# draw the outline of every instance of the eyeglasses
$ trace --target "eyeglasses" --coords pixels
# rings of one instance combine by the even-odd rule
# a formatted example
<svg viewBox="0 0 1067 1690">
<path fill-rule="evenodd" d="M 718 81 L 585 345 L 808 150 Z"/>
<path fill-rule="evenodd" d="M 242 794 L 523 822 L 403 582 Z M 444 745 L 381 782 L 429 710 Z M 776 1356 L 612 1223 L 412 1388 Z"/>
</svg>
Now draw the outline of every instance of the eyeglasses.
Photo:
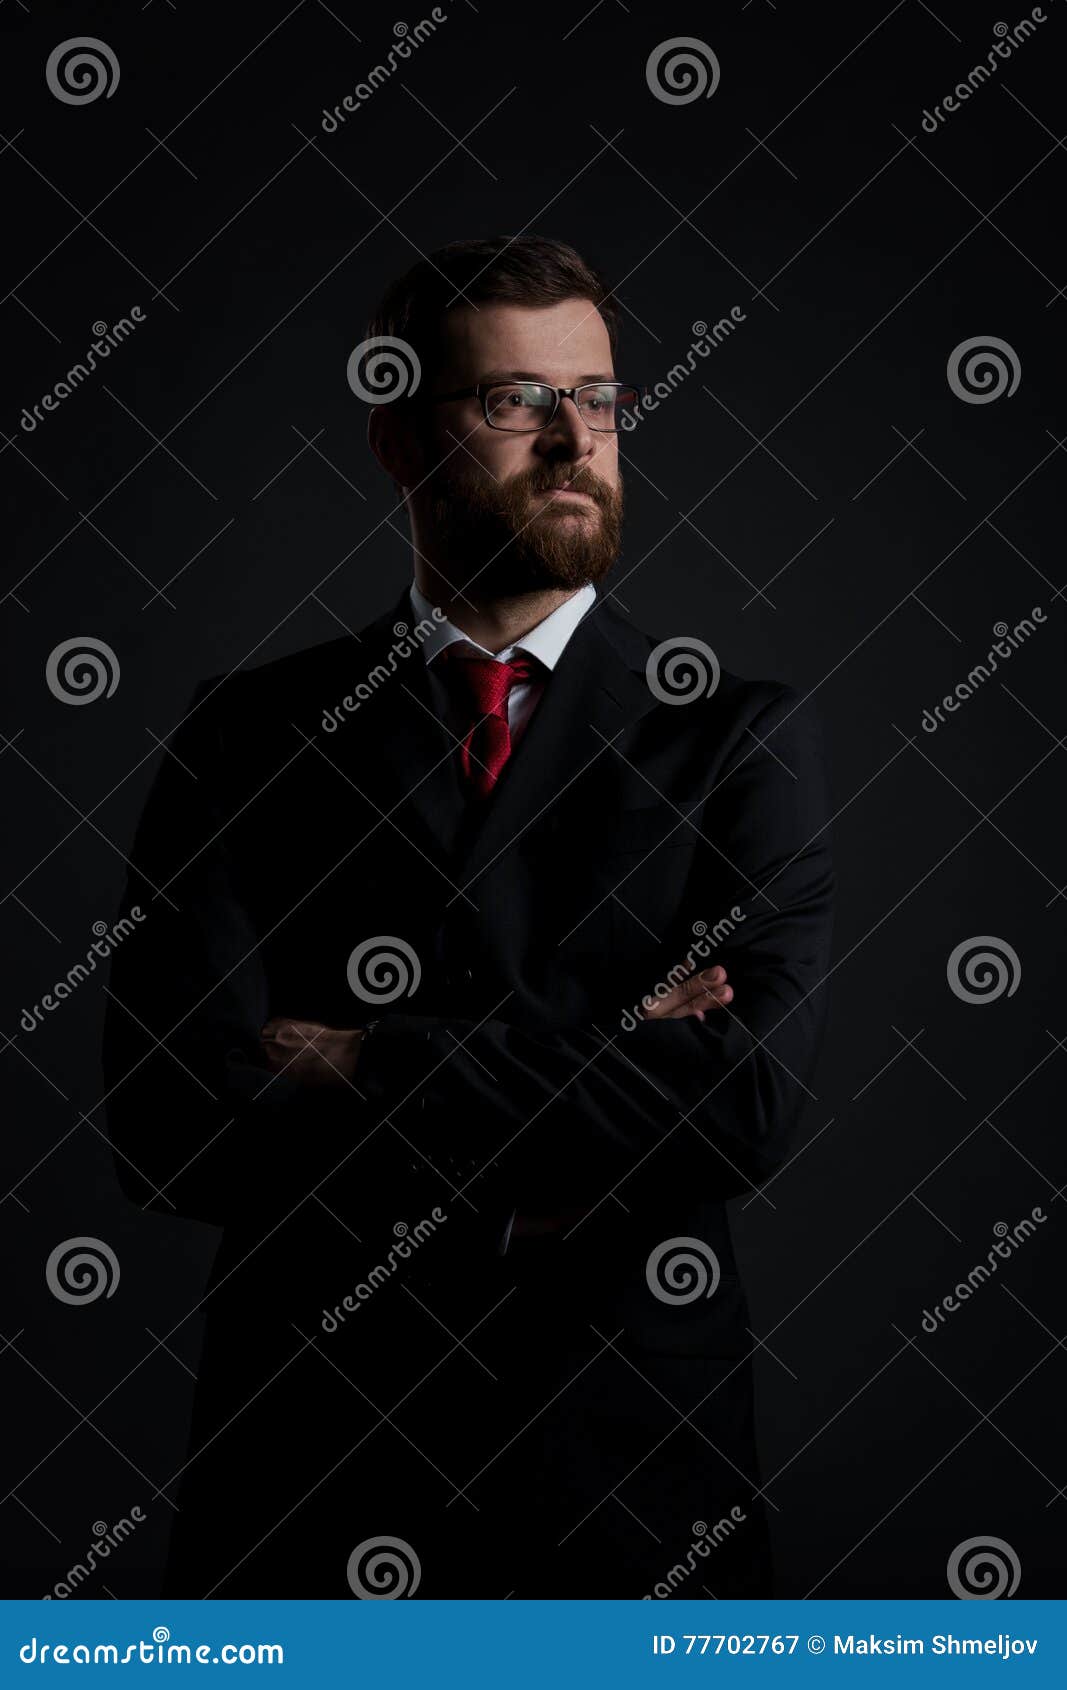
<svg viewBox="0 0 1067 1690">
<path fill-rule="evenodd" d="M 555 417 L 562 399 L 571 398 L 587 428 L 600 432 L 616 432 L 625 425 L 625 418 L 638 413 L 643 389 L 637 386 L 613 381 L 593 383 L 575 387 L 557 387 L 541 382 L 514 381 L 478 385 L 429 398 L 430 404 L 477 396 L 482 402 L 485 420 L 491 428 L 513 432 L 535 432 L 547 427 Z"/>
</svg>

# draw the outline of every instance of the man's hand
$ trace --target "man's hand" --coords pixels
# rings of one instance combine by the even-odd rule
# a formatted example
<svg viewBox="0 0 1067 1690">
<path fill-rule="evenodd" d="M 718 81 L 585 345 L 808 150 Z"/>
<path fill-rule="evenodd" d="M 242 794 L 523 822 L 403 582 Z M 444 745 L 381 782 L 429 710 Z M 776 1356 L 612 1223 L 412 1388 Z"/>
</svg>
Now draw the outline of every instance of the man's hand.
<svg viewBox="0 0 1067 1690">
<path fill-rule="evenodd" d="M 663 998 L 654 996 L 641 1001 L 642 1018 L 647 1020 L 678 1019 L 694 1015 L 703 1022 L 706 1012 L 727 1006 L 733 999 L 733 990 L 727 983 L 726 969 L 720 964 L 691 974 Z"/>
<path fill-rule="evenodd" d="M 351 1082 L 357 1064 L 362 1033 L 359 1029 L 337 1030 L 318 1022 L 284 1017 L 273 1017 L 261 1028 L 261 1044 L 268 1067 L 275 1073 L 291 1073 L 303 1083 L 318 1086 L 340 1086 Z"/>
</svg>

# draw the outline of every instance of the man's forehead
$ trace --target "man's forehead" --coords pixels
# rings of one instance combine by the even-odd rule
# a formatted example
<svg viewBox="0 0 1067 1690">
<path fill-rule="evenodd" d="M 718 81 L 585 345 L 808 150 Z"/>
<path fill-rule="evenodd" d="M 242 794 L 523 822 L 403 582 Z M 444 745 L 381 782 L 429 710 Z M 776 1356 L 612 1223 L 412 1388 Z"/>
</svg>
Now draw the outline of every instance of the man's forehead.
<svg viewBox="0 0 1067 1690">
<path fill-rule="evenodd" d="M 568 299 L 549 306 L 521 306 L 500 302 L 454 308 L 446 317 L 442 349 L 449 365 L 463 365 L 462 376 L 473 379 L 483 371 L 538 372 L 547 378 L 555 373 L 559 377 L 596 371 L 606 373 L 612 369 L 609 335 L 603 319 L 592 300 Z"/>
</svg>

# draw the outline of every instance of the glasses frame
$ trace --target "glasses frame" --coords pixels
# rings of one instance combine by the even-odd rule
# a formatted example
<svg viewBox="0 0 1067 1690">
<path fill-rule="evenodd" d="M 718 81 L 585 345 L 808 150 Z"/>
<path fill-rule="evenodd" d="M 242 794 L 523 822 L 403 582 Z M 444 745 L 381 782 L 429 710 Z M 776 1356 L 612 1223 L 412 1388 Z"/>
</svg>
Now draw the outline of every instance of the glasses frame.
<svg viewBox="0 0 1067 1690">
<path fill-rule="evenodd" d="M 641 399 L 647 390 L 639 384 L 610 378 L 604 381 L 584 383 L 576 387 L 558 387 L 546 382 L 515 378 L 513 382 L 499 380 L 475 385 L 442 395 L 428 396 L 427 402 L 432 404 L 472 397 L 481 399 L 485 424 L 499 432 L 539 432 L 550 426 L 557 416 L 562 400 L 568 398 L 577 405 L 576 396 L 582 392 L 607 386 L 630 389 Z M 495 388 L 511 385 L 534 385 L 545 388 L 554 393 L 555 403 L 549 418 L 543 423 L 531 428 L 506 428 L 493 422 L 489 413 L 487 394 Z M 619 429 L 597 428 L 587 422 L 592 432 L 619 433 Z"/>
</svg>

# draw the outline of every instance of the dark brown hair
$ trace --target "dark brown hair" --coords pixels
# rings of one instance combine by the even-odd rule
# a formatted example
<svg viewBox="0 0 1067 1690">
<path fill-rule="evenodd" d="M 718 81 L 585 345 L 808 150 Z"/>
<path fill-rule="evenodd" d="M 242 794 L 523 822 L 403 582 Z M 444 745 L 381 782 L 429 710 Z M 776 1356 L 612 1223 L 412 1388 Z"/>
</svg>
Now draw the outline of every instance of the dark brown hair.
<svg viewBox="0 0 1067 1690">
<path fill-rule="evenodd" d="M 622 314 L 603 277 L 565 242 L 524 234 L 515 238 L 501 236 L 452 242 L 430 254 L 389 285 L 367 327 L 367 340 L 389 335 L 407 342 L 416 352 L 423 374 L 416 400 L 426 389 L 440 355 L 443 323 L 448 310 L 459 305 L 504 302 L 533 307 L 548 306 L 570 298 L 588 299 L 600 311 L 607 329 L 614 359 Z"/>
</svg>

